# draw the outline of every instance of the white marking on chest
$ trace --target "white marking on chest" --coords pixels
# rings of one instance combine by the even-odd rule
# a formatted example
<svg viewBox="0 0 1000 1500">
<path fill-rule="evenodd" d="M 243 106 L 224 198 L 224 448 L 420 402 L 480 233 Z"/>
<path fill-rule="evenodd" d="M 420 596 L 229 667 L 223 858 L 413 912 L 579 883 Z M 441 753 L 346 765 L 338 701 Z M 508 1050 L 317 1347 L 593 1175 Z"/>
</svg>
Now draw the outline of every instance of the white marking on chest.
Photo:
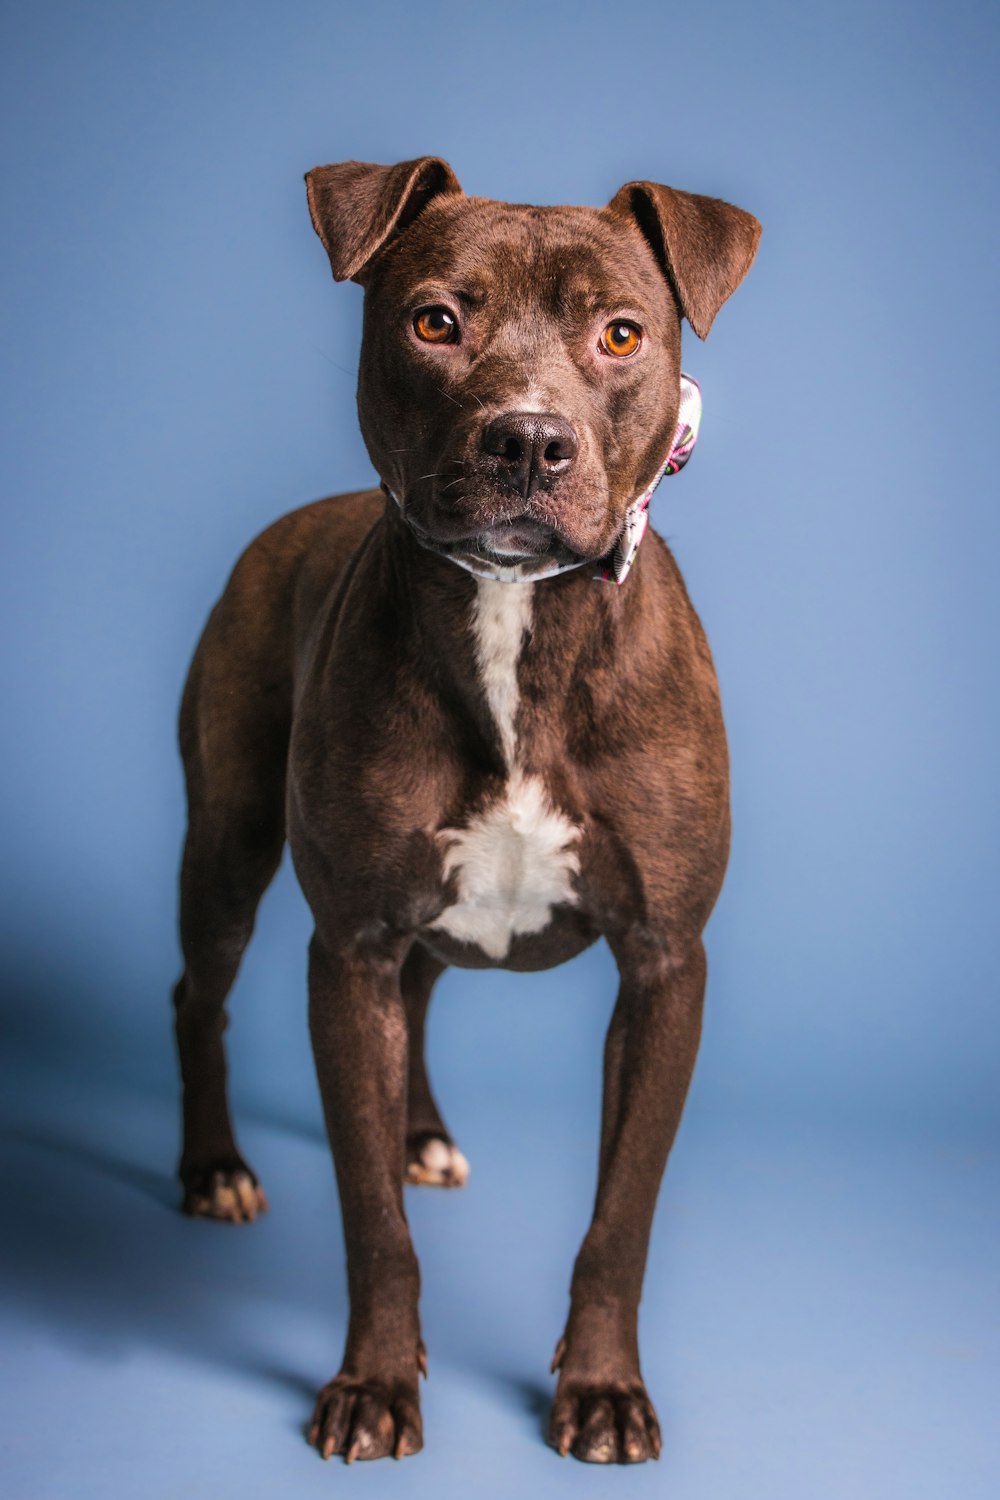
<svg viewBox="0 0 1000 1500">
<path fill-rule="evenodd" d="M 477 665 L 485 696 L 495 723 L 508 773 L 501 797 L 475 815 L 464 828 L 440 830 L 445 877 L 455 873 L 459 897 L 433 924 L 458 940 L 478 946 L 489 958 L 503 959 L 515 935 L 541 932 L 549 924 L 553 904 L 576 902 L 572 879 L 579 869 L 579 857 L 573 847 L 580 831 L 565 815 L 552 808 L 540 777 L 526 774 L 518 761 L 516 719 L 519 700 L 517 670 L 525 633 L 531 626 L 534 585 L 479 579 L 472 611 Z"/>
</svg>

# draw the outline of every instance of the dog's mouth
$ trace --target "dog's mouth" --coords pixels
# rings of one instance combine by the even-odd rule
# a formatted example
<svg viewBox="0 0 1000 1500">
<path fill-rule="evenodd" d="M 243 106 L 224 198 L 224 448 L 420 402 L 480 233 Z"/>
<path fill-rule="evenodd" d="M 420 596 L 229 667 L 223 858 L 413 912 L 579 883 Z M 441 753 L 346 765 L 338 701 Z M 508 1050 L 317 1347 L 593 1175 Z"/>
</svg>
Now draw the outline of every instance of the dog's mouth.
<svg viewBox="0 0 1000 1500">
<path fill-rule="evenodd" d="M 404 512 L 405 519 L 416 538 L 424 548 L 452 560 L 483 576 L 510 572 L 524 579 L 578 566 L 586 560 L 564 541 L 554 526 L 527 514 L 482 525 L 473 532 L 453 537 L 443 536 L 429 530 L 418 522 L 410 512 Z"/>
<path fill-rule="evenodd" d="M 476 550 L 483 555 L 499 559 L 507 564 L 553 555 L 555 550 L 567 550 L 552 526 L 528 516 L 522 516 L 509 521 L 495 523 L 480 530 L 472 540 Z"/>
</svg>

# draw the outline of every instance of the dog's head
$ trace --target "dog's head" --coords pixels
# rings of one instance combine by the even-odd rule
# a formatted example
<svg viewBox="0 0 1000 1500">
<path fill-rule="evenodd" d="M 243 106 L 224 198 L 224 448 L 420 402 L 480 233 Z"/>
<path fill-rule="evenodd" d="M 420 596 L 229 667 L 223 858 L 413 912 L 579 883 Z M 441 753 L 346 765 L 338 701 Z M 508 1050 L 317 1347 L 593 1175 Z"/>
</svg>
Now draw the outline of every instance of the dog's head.
<svg viewBox="0 0 1000 1500">
<path fill-rule="evenodd" d="M 628 506 L 652 480 L 668 453 L 678 417 L 682 315 L 701 339 L 752 263 L 761 231 L 756 218 L 726 203 L 648 182 L 628 183 L 605 208 L 524 206 L 465 196 L 446 162 L 428 157 L 390 167 L 354 162 L 316 168 L 306 176 L 311 215 L 337 279 L 355 279 L 367 290 L 358 396 L 362 430 L 374 466 L 419 537 L 442 551 L 530 570 L 542 561 L 604 558 L 619 535 Z"/>
</svg>

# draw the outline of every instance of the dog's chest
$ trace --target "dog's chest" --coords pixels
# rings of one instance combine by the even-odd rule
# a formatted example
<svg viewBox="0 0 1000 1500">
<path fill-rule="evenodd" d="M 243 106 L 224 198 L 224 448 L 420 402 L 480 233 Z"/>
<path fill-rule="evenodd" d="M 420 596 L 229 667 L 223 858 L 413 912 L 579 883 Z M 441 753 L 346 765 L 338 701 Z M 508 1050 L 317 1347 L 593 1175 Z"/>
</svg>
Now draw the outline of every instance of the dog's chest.
<svg viewBox="0 0 1000 1500">
<path fill-rule="evenodd" d="M 458 898 L 444 910 L 433 925 L 459 941 L 475 945 L 489 958 L 503 960 L 515 936 L 542 932 L 549 924 L 555 904 L 576 903 L 573 878 L 579 872 L 578 827 L 552 804 L 541 778 L 527 774 L 519 763 L 516 727 L 518 700 L 517 668 L 526 632 L 530 630 L 534 585 L 478 580 L 473 620 L 477 665 L 487 701 L 497 728 L 508 773 L 502 792 L 461 826 L 438 831 L 445 878 L 454 875 Z"/>
</svg>

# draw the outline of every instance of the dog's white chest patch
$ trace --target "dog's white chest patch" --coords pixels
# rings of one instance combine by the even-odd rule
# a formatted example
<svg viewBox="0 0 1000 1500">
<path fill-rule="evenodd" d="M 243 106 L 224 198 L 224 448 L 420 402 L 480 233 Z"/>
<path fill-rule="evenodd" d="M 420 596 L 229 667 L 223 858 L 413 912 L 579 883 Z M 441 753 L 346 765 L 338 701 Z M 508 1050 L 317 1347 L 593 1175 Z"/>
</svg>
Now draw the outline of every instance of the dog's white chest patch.
<svg viewBox="0 0 1000 1500">
<path fill-rule="evenodd" d="M 549 924 L 553 904 L 576 902 L 572 879 L 579 869 L 579 858 L 574 846 L 580 831 L 566 816 L 551 806 L 541 779 L 525 773 L 518 762 L 515 722 L 518 703 L 517 666 L 525 633 L 531 626 L 533 585 L 477 580 L 473 622 L 480 679 L 497 728 L 509 774 L 502 795 L 463 827 L 439 831 L 445 877 L 455 874 L 459 898 L 442 912 L 434 925 L 458 940 L 478 946 L 489 958 L 503 959 L 515 935 L 541 932 Z"/>
<path fill-rule="evenodd" d="M 579 832 L 569 819 L 551 807 L 540 779 L 515 773 L 509 778 L 503 799 L 471 820 L 466 828 L 441 830 L 445 875 L 456 874 L 459 898 L 433 924 L 458 940 L 476 945 L 492 959 L 504 958 L 515 935 L 541 932 L 549 923 L 553 904 L 576 901 L 571 877 L 579 870 L 579 858 L 572 846 Z"/>
</svg>

